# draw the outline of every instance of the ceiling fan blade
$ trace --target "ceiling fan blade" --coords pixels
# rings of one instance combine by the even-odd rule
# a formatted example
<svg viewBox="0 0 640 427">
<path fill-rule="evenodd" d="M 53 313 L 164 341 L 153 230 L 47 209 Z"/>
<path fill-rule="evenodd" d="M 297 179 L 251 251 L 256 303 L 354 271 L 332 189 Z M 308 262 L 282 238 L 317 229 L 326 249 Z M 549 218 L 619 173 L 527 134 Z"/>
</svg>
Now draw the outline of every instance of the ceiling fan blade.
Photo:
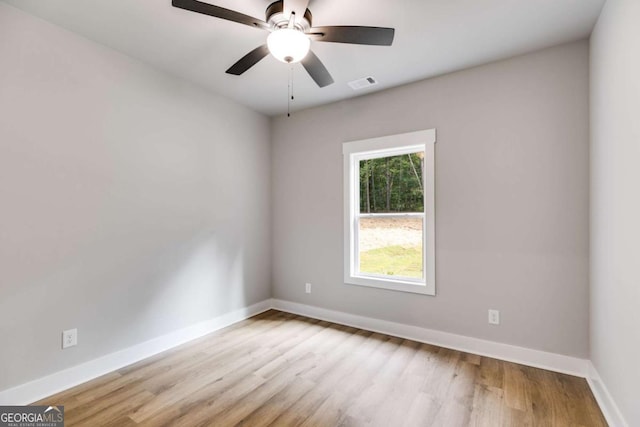
<svg viewBox="0 0 640 427">
<path fill-rule="evenodd" d="M 373 27 L 359 26 L 327 26 L 323 27 L 315 27 L 310 30 L 308 34 L 313 40 L 324 42 L 330 42 L 369 45 L 391 46 L 393 42 L 395 32 L 394 28 Z"/>
<path fill-rule="evenodd" d="M 247 15 L 228 9 L 195 0 L 172 0 L 172 5 L 175 7 L 194 12 L 215 17 L 222 19 L 247 25 L 252 27 L 264 29 L 270 29 L 267 23 L 263 21 Z"/>
<path fill-rule="evenodd" d="M 297 19 L 304 17 L 310 0 L 284 0 L 284 14 L 288 19 L 290 12 L 295 12 Z"/>
<path fill-rule="evenodd" d="M 266 44 L 261 46 L 260 46 L 250 52 L 238 61 L 226 71 L 226 73 L 236 75 L 240 75 L 252 67 L 270 53 Z"/>
<path fill-rule="evenodd" d="M 329 85 L 335 82 L 324 65 L 316 55 L 311 51 L 309 51 L 306 57 L 301 61 L 303 66 L 312 78 L 317 84 L 321 88 Z"/>
</svg>

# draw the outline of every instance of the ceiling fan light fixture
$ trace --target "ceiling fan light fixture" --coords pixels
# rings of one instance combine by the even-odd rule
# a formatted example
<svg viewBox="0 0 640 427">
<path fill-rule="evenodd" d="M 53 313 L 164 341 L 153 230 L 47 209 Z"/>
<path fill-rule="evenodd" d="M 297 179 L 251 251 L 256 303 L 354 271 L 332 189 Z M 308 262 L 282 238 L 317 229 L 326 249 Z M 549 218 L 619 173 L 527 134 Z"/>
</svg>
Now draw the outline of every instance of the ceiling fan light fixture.
<svg viewBox="0 0 640 427">
<path fill-rule="evenodd" d="M 292 28 L 282 28 L 274 31 L 267 37 L 267 45 L 270 53 L 278 60 L 287 63 L 296 63 L 305 58 L 310 48 L 310 41 L 309 37 L 299 30 Z"/>
</svg>

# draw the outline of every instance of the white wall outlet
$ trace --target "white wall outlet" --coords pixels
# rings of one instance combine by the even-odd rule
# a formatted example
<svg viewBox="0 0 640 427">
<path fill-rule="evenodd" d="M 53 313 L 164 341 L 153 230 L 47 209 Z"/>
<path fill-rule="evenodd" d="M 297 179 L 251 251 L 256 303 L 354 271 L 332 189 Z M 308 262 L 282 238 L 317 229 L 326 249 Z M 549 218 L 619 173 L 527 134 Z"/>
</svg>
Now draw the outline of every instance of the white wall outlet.
<svg viewBox="0 0 640 427">
<path fill-rule="evenodd" d="M 306 283 L 305 286 L 305 291 L 308 295 L 309 294 L 311 293 L 311 285 L 312 287 L 311 283 Z"/>
<path fill-rule="evenodd" d="M 499 325 L 500 323 L 500 314 L 499 310 L 489 309 L 488 312 L 488 323 L 494 325 Z"/>
<path fill-rule="evenodd" d="M 62 347 L 63 349 L 77 345 L 77 329 L 73 328 L 75 329 L 66 330 L 62 332 Z"/>
</svg>

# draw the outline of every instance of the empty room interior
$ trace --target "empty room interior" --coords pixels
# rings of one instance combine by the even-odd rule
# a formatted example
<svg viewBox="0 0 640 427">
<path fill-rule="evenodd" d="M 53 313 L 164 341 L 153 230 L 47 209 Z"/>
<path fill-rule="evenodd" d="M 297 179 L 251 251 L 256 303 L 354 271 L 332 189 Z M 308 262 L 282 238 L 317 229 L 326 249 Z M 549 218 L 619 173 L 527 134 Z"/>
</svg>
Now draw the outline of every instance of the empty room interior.
<svg viewBox="0 0 640 427">
<path fill-rule="evenodd" d="M 640 0 L 346 0 L 0 0 L 0 425 L 59 426 L 640 426 Z"/>
</svg>

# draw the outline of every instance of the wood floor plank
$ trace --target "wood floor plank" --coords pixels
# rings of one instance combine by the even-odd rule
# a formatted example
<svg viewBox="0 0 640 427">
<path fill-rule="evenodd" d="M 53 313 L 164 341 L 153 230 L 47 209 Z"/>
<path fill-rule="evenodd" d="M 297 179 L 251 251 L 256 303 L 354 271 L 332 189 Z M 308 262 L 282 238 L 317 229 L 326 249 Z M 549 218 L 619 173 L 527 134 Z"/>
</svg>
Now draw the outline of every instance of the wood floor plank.
<svg viewBox="0 0 640 427">
<path fill-rule="evenodd" d="M 504 378 L 503 385 L 505 393 L 505 403 L 509 408 L 527 412 L 532 410 L 530 392 L 531 394 L 530 388 L 526 386 L 528 385 L 527 379 L 520 365 L 506 362 L 503 364 L 504 368 Z"/>
<path fill-rule="evenodd" d="M 283 427 L 368 426 L 445 427 L 570 426 L 599 427 L 607 424 L 585 380 L 579 378 L 447 349 L 273 310 L 269 310 L 232 326 L 42 400 L 37 403 L 65 405 L 66 426 L 169 426 L 176 427 L 217 426 Z"/>
<path fill-rule="evenodd" d="M 490 387 L 501 388 L 503 387 L 504 375 L 504 365 L 500 360 L 484 357 L 482 357 L 480 363 L 479 375 L 478 382 Z"/>
<path fill-rule="evenodd" d="M 435 419 L 441 408 L 441 404 L 438 399 L 424 392 L 420 391 L 416 395 L 412 401 L 408 410 L 403 419 L 399 420 L 398 424 L 406 427 L 421 426 L 428 427 L 433 425 Z"/>
<path fill-rule="evenodd" d="M 502 409 L 504 405 L 504 398 L 502 389 L 482 384 L 476 384 L 475 387 L 469 425 L 475 427 L 498 427 L 504 425 L 502 414 Z"/>
<path fill-rule="evenodd" d="M 65 424 L 71 425 L 78 424 L 89 424 L 87 420 L 94 416 L 104 412 L 109 412 L 124 407 L 128 411 L 137 408 L 139 404 L 132 408 L 127 405 L 132 401 L 143 403 L 152 399 L 153 395 L 137 387 L 131 387 L 114 391 L 98 400 L 91 402 L 84 403 L 67 411 L 67 405 L 65 405 Z"/>
<path fill-rule="evenodd" d="M 233 376 L 228 376 L 224 379 L 233 383 L 216 396 L 215 389 L 209 389 L 209 394 L 213 395 L 214 399 L 204 400 L 185 411 L 183 416 L 175 422 L 175 426 L 187 426 L 198 425 L 214 417 L 218 418 L 218 414 L 226 410 L 231 404 L 240 400 L 247 394 L 268 381 L 269 376 L 257 375 L 260 364 L 267 364 L 266 360 L 244 369 L 244 372 L 239 372 L 238 383 L 234 383 Z M 285 366 L 285 370 L 295 369 L 297 375 L 314 367 L 317 362 L 313 357 L 306 357 L 314 355 L 304 351 L 302 357 L 294 361 L 293 369 L 290 364 Z M 327 323 L 320 333 L 329 333 L 333 338 L 338 337 L 343 340 L 354 339 L 348 334 L 335 334 L 339 327 Z M 335 342 L 329 339 L 318 340 L 314 348 L 317 353 L 327 352 L 335 346 Z M 305 343 L 317 339 L 317 334 L 313 331 L 309 331 L 309 340 L 304 340 Z M 247 380 L 256 382 L 248 389 L 245 384 Z M 215 386 L 221 386 L 225 384 L 222 380 Z M 247 378 L 247 372 L 252 373 Z"/>
<path fill-rule="evenodd" d="M 358 384 L 364 380 L 368 383 L 370 379 L 370 374 L 356 376 L 354 372 L 361 372 L 371 365 L 372 361 L 383 363 L 385 358 L 373 357 L 377 349 L 387 342 L 389 338 L 359 330 L 358 335 L 364 336 L 364 341 L 358 344 L 351 354 L 359 355 L 355 357 L 348 357 L 344 354 L 337 351 L 321 364 L 315 381 L 316 385 L 312 390 L 301 397 L 284 413 L 274 420 L 271 426 L 294 426 L 302 424 L 318 410 L 324 402 L 336 389 L 340 389 Z"/>
<path fill-rule="evenodd" d="M 249 399 L 245 399 L 246 394 L 232 396 L 231 400 L 236 404 L 232 406 L 241 406 L 240 412 L 224 409 L 233 405 L 221 405 L 219 399 L 205 407 L 201 407 L 195 414 L 191 413 L 185 418 L 189 421 L 183 425 L 195 425 L 216 415 L 216 423 L 227 424 L 241 415 L 249 415 L 248 410 L 252 407 L 246 403 L 242 406 L 237 402 L 248 400 L 255 401 L 263 398 L 270 399 L 281 391 L 280 386 L 285 386 L 280 381 L 287 380 L 292 375 L 300 377 L 305 381 L 313 383 L 313 381 L 306 379 L 306 373 L 315 368 L 323 354 L 329 353 L 333 350 L 336 354 L 340 354 L 342 348 L 347 346 L 358 339 L 356 334 L 335 333 L 345 327 L 336 327 L 336 325 L 328 325 L 323 329 L 325 340 L 318 340 L 312 353 L 305 351 L 303 356 L 289 363 L 284 370 L 278 372 L 277 376 L 265 376 L 251 375 L 261 380 L 261 384 L 253 390 Z M 339 343 L 330 338 L 341 338 Z M 320 333 L 311 338 L 317 340 Z M 221 411 L 227 412 L 219 417 Z M 257 388 L 261 388 L 259 394 Z"/>
<path fill-rule="evenodd" d="M 370 423 L 374 414 L 386 416 L 388 411 L 385 405 L 390 401 L 386 398 L 392 390 L 398 378 L 409 362 L 412 358 L 419 344 L 408 340 L 402 340 L 396 347 L 392 354 L 385 358 L 383 364 L 377 371 L 373 377 L 370 386 L 365 389 L 350 405 L 347 412 L 351 417 L 364 423 Z"/>
<path fill-rule="evenodd" d="M 312 382 L 298 377 L 287 387 L 277 393 L 270 399 L 244 419 L 239 425 L 245 426 L 258 427 L 268 426 L 276 419 L 284 413 L 302 396 L 309 392 L 316 384 Z"/>
</svg>

